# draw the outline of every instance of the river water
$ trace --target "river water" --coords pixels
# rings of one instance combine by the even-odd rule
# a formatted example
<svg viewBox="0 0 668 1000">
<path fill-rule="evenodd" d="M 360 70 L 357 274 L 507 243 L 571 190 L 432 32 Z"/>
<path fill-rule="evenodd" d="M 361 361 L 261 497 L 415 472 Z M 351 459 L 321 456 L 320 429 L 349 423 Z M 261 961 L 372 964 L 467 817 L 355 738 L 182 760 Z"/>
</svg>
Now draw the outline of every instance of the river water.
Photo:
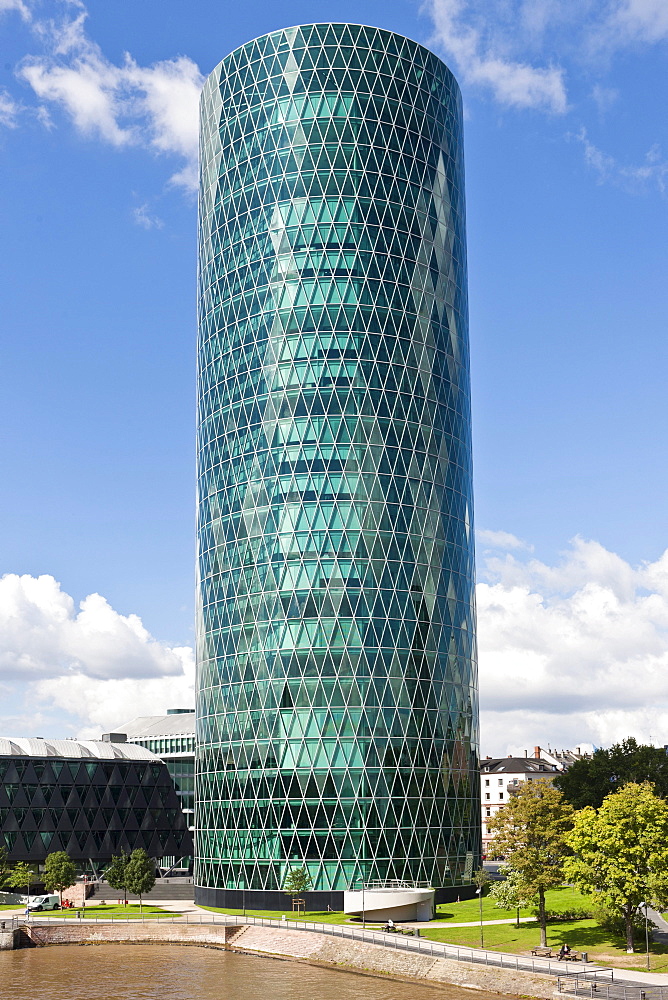
<svg viewBox="0 0 668 1000">
<path fill-rule="evenodd" d="M 163 945 L 106 945 L 84 946 L 68 945 L 0 952 L 0 996 L 13 1000 L 438 1000 L 499 1000 L 498 995 L 461 989 L 454 986 L 439 989 L 284 961 L 195 947 Z"/>
</svg>

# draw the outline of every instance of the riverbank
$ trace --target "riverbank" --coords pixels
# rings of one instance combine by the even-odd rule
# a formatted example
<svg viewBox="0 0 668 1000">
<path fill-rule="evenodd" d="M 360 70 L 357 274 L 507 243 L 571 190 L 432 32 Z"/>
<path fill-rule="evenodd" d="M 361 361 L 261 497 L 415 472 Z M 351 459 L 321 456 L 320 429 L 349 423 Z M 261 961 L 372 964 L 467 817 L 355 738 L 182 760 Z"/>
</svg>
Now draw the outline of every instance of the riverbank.
<svg viewBox="0 0 668 1000">
<path fill-rule="evenodd" d="M 488 968 L 450 959 L 386 947 L 380 945 L 276 926 L 164 923 L 151 921 L 140 924 L 134 922 L 109 924 L 61 923 L 37 924 L 22 927 L 15 933 L 23 937 L 18 946 L 37 947 L 60 944 L 97 945 L 114 943 L 125 944 L 171 944 L 215 948 L 349 971 L 436 987 L 457 986 L 489 992 L 520 995 L 545 1000 L 552 1000 L 555 990 L 555 976 L 507 969 Z"/>
</svg>

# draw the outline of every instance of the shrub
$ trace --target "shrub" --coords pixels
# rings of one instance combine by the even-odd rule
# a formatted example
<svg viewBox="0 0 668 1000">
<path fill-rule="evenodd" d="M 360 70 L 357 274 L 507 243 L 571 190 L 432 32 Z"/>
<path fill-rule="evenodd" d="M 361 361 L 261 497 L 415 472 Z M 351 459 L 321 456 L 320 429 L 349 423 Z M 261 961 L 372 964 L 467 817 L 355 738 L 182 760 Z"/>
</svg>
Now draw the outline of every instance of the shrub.
<svg viewBox="0 0 668 1000">
<path fill-rule="evenodd" d="M 603 907 L 596 907 L 593 913 L 593 917 L 600 926 L 614 936 L 625 940 L 626 935 L 624 919 L 621 914 L 609 911 Z M 645 919 L 644 914 L 638 913 L 633 920 L 633 929 L 634 937 L 639 939 L 644 938 L 645 932 Z M 656 927 L 653 921 L 648 920 L 648 926 L 650 934 Z"/>
</svg>

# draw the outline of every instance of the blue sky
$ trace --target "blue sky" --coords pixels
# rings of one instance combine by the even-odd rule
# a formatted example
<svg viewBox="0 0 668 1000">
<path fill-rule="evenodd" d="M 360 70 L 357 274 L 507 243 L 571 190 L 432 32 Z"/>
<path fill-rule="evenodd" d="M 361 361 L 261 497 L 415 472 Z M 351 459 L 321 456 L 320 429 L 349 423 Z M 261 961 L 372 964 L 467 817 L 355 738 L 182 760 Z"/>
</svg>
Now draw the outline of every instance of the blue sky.
<svg viewBox="0 0 668 1000">
<path fill-rule="evenodd" d="M 0 729 L 18 735 L 94 734 L 135 714 L 191 698 L 194 517 L 195 197 L 196 99 L 201 80 L 234 46 L 274 28 L 315 20 L 352 20 L 394 29 L 429 45 L 448 62 L 462 85 L 465 103 L 474 431 L 484 751 L 537 743 L 609 742 L 629 734 L 668 743 L 668 581 L 666 364 L 668 135 L 665 109 L 668 56 L 668 6 L 661 0 L 385 0 L 224 4 L 162 0 L 161 5 L 47 0 L 0 0 L 0 162 L 2 166 L 2 307 L 0 577 Z"/>
</svg>

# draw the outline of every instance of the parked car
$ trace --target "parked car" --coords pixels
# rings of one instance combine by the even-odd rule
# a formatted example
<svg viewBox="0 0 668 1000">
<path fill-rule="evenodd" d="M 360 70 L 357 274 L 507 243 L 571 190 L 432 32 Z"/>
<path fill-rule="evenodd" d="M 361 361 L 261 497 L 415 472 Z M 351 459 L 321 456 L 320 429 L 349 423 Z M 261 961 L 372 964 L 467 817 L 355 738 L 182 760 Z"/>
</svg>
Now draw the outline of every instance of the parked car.
<svg viewBox="0 0 668 1000">
<path fill-rule="evenodd" d="M 44 910 L 56 910 L 60 908 L 59 896 L 56 894 L 42 895 L 29 897 L 27 904 L 27 908 L 32 912 L 36 912 Z"/>
</svg>

